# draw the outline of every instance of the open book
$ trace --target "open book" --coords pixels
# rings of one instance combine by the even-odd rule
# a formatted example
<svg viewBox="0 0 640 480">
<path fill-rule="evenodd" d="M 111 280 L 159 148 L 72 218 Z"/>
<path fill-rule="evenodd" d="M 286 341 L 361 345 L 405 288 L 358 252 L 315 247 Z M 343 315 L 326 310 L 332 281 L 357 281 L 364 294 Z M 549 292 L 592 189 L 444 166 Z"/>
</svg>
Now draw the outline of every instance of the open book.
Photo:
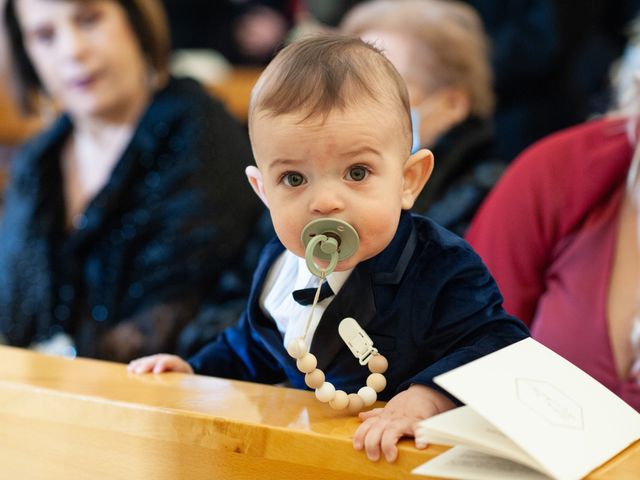
<svg viewBox="0 0 640 480">
<path fill-rule="evenodd" d="M 414 470 L 412 473 L 446 478 L 483 479 L 531 479 L 552 478 L 572 480 L 581 478 L 635 441 L 640 437 L 640 414 L 589 375 L 538 342 L 528 338 L 435 378 L 436 383 L 467 405 L 421 421 L 415 435 L 424 442 L 456 446 Z"/>
</svg>

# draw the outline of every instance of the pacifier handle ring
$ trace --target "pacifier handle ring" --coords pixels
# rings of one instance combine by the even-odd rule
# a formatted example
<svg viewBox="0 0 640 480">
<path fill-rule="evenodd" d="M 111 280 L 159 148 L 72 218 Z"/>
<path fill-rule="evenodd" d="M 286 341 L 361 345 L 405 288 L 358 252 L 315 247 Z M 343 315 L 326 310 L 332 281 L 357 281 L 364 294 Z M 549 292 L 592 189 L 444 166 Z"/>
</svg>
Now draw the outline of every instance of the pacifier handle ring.
<svg viewBox="0 0 640 480">
<path fill-rule="evenodd" d="M 325 278 L 332 273 L 337 265 L 339 257 L 337 250 L 330 254 L 331 256 L 329 264 L 326 268 L 322 269 L 315 264 L 313 260 L 314 258 L 313 253 L 316 246 L 322 242 L 328 241 L 329 237 L 322 234 L 314 236 L 309 242 L 305 250 L 305 258 L 306 264 L 310 272 L 314 275 L 321 278 Z"/>
</svg>

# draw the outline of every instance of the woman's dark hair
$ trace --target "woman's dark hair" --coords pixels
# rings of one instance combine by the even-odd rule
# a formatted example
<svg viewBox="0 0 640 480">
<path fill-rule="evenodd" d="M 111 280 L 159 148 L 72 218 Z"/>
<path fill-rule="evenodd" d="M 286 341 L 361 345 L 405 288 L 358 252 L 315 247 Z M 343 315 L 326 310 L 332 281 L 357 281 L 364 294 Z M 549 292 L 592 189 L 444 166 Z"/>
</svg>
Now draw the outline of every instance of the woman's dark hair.
<svg viewBox="0 0 640 480">
<path fill-rule="evenodd" d="M 143 53 L 152 68 L 160 75 L 164 76 L 168 70 L 168 59 L 170 46 L 169 31 L 165 13 L 159 0 L 111 0 L 122 6 L 136 38 L 137 38 Z M 17 18 L 15 6 L 16 0 L 6 0 L 4 15 L 4 19 L 7 32 L 8 49 L 13 75 L 13 88 L 17 101 L 24 113 L 33 113 L 37 110 L 35 94 L 43 88 L 42 84 L 25 49 L 22 32 Z M 50 0 L 54 1 L 84 1 L 88 2 L 93 0 Z"/>
</svg>

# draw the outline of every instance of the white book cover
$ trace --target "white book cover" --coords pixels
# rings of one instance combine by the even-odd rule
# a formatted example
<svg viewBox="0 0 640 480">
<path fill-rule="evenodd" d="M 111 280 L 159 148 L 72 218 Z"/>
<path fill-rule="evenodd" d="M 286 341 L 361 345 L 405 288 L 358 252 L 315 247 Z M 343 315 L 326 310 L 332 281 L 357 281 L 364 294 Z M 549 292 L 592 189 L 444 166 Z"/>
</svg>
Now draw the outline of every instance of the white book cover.
<svg viewBox="0 0 640 480">
<path fill-rule="evenodd" d="M 463 445 L 470 448 L 455 447 L 413 471 L 417 474 L 439 476 L 446 478 L 544 478 L 540 473 L 561 480 L 580 479 L 640 438 L 640 414 L 592 377 L 535 340 L 528 338 L 435 378 L 435 382 L 463 402 L 464 406 L 422 421 L 416 431 L 416 436 L 427 442 L 449 445 Z M 482 453 L 509 459 L 504 461 L 482 455 Z"/>
</svg>

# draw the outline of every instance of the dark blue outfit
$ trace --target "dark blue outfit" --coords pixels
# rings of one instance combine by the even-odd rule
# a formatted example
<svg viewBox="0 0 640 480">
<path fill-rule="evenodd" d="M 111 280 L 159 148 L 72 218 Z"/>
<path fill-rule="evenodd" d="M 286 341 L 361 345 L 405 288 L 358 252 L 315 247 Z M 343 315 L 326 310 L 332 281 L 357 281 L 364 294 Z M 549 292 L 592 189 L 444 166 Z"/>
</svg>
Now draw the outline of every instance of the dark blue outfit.
<svg viewBox="0 0 640 480">
<path fill-rule="evenodd" d="M 229 280 L 243 253 L 243 248 L 262 210 L 246 182 L 243 169 L 253 161 L 246 133 L 195 81 L 172 79 L 165 88 L 156 93 L 106 184 L 90 202 L 72 230 L 65 229 L 66 211 L 59 155 L 73 128 L 70 118 L 63 115 L 53 126 L 23 147 L 13 161 L 13 179 L 7 195 L 0 232 L 0 331 L 11 345 L 25 346 L 64 331 L 73 337 L 79 355 L 123 361 L 161 351 L 175 351 L 187 355 L 198 350 L 188 348 L 199 340 L 196 332 L 191 331 L 189 342 L 178 343 L 183 328 L 192 320 L 203 303 L 219 304 L 237 295 L 246 296 L 238 282 Z"/>
<path fill-rule="evenodd" d="M 605 94 L 610 82 L 610 68 L 613 61 L 620 55 L 628 38 L 629 24 L 640 8 L 638 0 L 512 0 L 464 0 L 478 10 L 492 42 L 492 63 L 495 79 L 494 85 L 498 100 L 495 118 L 497 150 L 501 158 L 509 162 L 526 147 L 546 135 L 583 121 L 591 114 L 604 112 L 610 108 Z"/>
<path fill-rule="evenodd" d="M 570 80 L 566 75 L 565 65 L 559 62 L 561 51 L 560 32 L 555 7 L 556 0 L 464 0 L 479 12 L 491 41 L 491 56 L 497 104 L 494 118 L 496 133 L 497 151 L 501 159 L 509 162 L 521 151 L 542 136 L 582 120 L 575 112 Z"/>
<path fill-rule="evenodd" d="M 432 381 L 435 376 L 529 336 L 525 325 L 502 310 L 502 298 L 494 281 L 480 259 L 464 241 L 427 218 L 403 212 L 395 237 L 382 253 L 357 265 L 341 289 L 325 311 L 314 335 L 310 350 L 318 358 L 318 366 L 337 389 L 354 392 L 365 385 L 369 370 L 360 365 L 338 335 L 338 324 L 345 317 L 354 317 L 372 339 L 375 346 L 389 361 L 389 369 L 385 374 L 388 384 L 379 399 L 386 400 L 415 383 L 437 388 Z M 283 245 L 276 239 L 266 246 L 255 274 L 247 310 L 237 325 L 228 329 L 215 341 L 188 360 L 196 373 L 266 383 L 275 383 L 287 380 L 296 388 L 305 388 L 304 375 L 297 370 L 295 360 L 288 355 L 283 344 L 283 339 L 273 319 L 263 313 L 259 303 L 262 287 L 271 266 L 284 250 Z"/>
</svg>

